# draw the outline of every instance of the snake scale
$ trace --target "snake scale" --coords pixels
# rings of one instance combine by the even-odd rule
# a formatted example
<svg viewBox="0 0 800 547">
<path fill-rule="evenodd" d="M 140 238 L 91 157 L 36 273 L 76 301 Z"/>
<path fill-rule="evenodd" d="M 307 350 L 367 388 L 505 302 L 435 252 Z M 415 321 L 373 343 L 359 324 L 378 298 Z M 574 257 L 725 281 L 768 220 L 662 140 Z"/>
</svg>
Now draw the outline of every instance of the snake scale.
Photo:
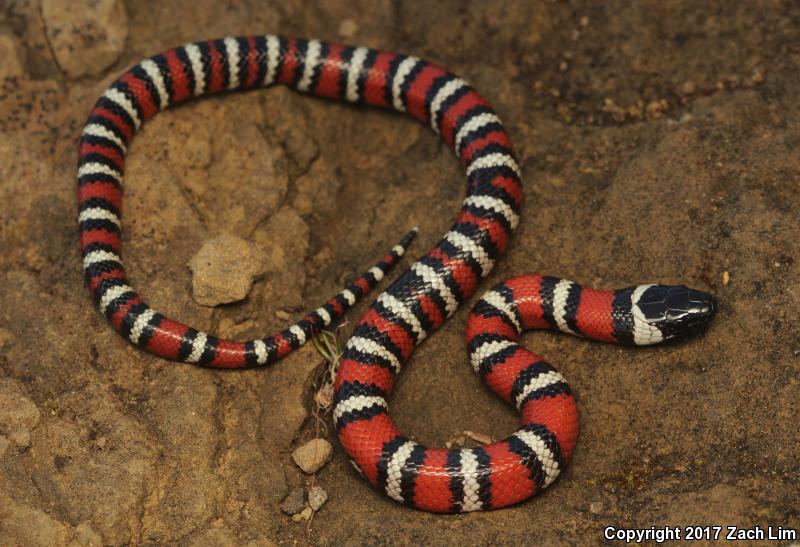
<svg viewBox="0 0 800 547">
<path fill-rule="evenodd" d="M 101 312 L 121 335 L 141 349 L 168 359 L 213 367 L 244 368 L 271 364 L 297 348 L 334 321 L 378 283 L 398 261 L 416 232 L 410 232 L 376 265 L 327 302 L 275 336 L 246 342 L 223 340 L 161 315 L 144 302 L 128 282 L 121 258 L 121 211 L 124 159 L 128 145 L 142 123 L 160 110 L 203 95 L 282 84 L 303 93 L 406 112 L 438 133 L 466 168 L 467 194 L 457 218 L 442 239 L 390 285 L 357 322 L 345 349 L 335 383 L 333 419 L 342 445 L 356 468 L 370 483 L 403 504 L 435 512 L 462 512 L 499 508 L 525 500 L 553 482 L 571 457 L 578 435 L 578 413 L 571 390 L 558 372 L 515 342 L 529 328 L 548 328 L 609 342 L 643 346 L 702 331 L 716 310 L 712 296 L 680 286 L 642 285 L 616 291 L 596 291 L 556 277 L 522 276 L 498 285 L 478 302 L 468 320 L 467 337 L 470 362 L 492 389 L 521 412 L 521 428 L 506 439 L 483 447 L 449 450 L 424 447 L 400 433 L 389 416 L 387 400 L 403 363 L 408 360 L 414 348 L 439 328 L 477 288 L 506 249 L 518 221 L 523 198 L 521 175 L 508 133 L 485 99 L 463 80 L 441 67 L 413 56 L 313 40 L 275 36 L 247 36 L 187 44 L 147 58 L 112 83 L 93 108 L 81 136 L 78 169 L 79 224 L 85 279 Z"/>
</svg>

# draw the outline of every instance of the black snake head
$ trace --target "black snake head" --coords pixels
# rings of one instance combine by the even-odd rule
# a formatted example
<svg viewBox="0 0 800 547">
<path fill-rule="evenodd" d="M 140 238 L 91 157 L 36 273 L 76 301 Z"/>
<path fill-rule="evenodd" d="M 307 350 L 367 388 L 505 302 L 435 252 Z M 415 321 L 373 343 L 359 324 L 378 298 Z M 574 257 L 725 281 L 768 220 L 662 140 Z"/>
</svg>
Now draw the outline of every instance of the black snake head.
<svg viewBox="0 0 800 547">
<path fill-rule="evenodd" d="M 635 288 L 632 299 L 632 308 L 634 323 L 634 337 L 636 344 L 644 345 L 687 337 L 702 332 L 707 328 L 717 309 L 717 305 L 712 295 L 682 286 L 654 285 L 641 285 Z"/>
</svg>

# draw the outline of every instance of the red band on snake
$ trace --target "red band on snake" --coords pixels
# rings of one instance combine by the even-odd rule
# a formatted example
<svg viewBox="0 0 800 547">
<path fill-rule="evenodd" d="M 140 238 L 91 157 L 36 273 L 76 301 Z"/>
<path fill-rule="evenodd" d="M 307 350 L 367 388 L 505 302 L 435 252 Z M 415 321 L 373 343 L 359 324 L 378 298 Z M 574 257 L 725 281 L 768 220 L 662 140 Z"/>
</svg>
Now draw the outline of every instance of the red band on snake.
<svg viewBox="0 0 800 547">
<path fill-rule="evenodd" d="M 389 108 L 408 113 L 440 134 L 466 168 L 467 194 L 454 224 L 438 243 L 382 293 L 357 324 L 346 348 L 336 380 L 334 418 L 341 443 L 360 473 L 394 499 L 411 506 L 439 513 L 498 508 L 522 501 L 551 484 L 570 457 L 578 434 L 578 415 L 569 387 L 554 369 L 516 344 L 517 335 L 529 328 L 551 328 L 604 341 L 643 345 L 683 336 L 703 328 L 715 310 L 711 296 L 681 287 L 645 285 L 613 292 L 598 292 L 558 278 L 532 276 L 515 279 L 496 287 L 479 302 L 470 318 L 467 337 L 472 364 L 493 390 L 520 409 L 523 427 L 508 439 L 482 448 L 456 450 L 428 449 L 401 435 L 389 417 L 387 399 L 402 364 L 409 359 L 414 347 L 440 327 L 475 290 L 505 250 L 518 221 L 523 198 L 520 173 L 507 132 L 487 101 L 463 80 L 439 66 L 413 56 L 311 40 L 273 36 L 256 36 L 192 43 L 146 59 L 115 81 L 97 102 L 82 133 L 78 171 L 81 243 L 86 281 L 102 313 L 122 336 L 142 349 L 168 359 L 213 367 L 240 368 L 271 364 L 298 347 L 336 319 L 379 282 L 401 257 L 415 232 L 409 233 L 382 261 L 333 298 L 278 335 L 247 342 L 225 341 L 163 316 L 145 304 L 128 282 L 121 260 L 121 210 L 124 155 L 140 124 L 158 111 L 191 98 L 225 91 L 257 88 L 279 83 L 316 96 Z"/>
</svg>

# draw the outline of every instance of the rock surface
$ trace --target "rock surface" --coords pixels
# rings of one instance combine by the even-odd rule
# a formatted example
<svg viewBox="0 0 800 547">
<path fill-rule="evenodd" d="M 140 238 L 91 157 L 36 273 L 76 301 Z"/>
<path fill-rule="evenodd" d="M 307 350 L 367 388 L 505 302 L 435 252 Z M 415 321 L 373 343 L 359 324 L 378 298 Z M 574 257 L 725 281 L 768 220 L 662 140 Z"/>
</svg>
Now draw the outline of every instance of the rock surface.
<svg viewBox="0 0 800 547">
<path fill-rule="evenodd" d="M 320 469 L 330 460 L 332 453 L 332 445 L 327 440 L 320 438 L 316 438 L 304 444 L 296 449 L 292 452 L 292 458 L 298 467 L 307 474 L 311 474 L 316 472 Z"/>
<path fill-rule="evenodd" d="M 99 75 L 117 60 L 123 51 L 128 31 L 127 17 L 123 0 L 77 0 L 66 2 L 59 0 L 41 0 L 41 11 L 50 45 L 56 60 L 61 68 L 70 77 L 74 78 L 86 75 Z"/>
<path fill-rule="evenodd" d="M 377 536 L 418 544 L 597 544 L 606 525 L 776 524 L 800 530 L 797 503 L 799 445 L 800 289 L 800 158 L 796 150 L 800 137 L 800 6 L 795 2 L 523 2 L 340 0 L 124 2 L 127 24 L 113 20 L 121 1 L 3 2 L 0 23 L 0 389 L 3 405 L 0 436 L 0 543 L 13 545 L 162 544 L 373 544 Z M 544 495 L 503 512 L 448 518 L 404 509 L 367 485 L 338 447 L 317 482 L 330 496 L 324 510 L 298 526 L 280 513 L 290 488 L 309 480 L 290 458 L 297 440 L 321 435 L 336 444 L 332 426 L 309 419 L 308 408 L 320 358 L 307 346 L 272 368 L 234 373 L 166 363 L 129 345 L 108 326 L 83 288 L 75 224 L 75 148 L 86 114 L 119 69 L 178 43 L 223 35 L 236 30 L 316 36 L 412 53 L 447 65 L 482 91 L 508 125 L 525 175 L 526 206 L 508 251 L 478 292 L 512 275 L 541 271 L 606 288 L 651 281 L 684 283 L 716 293 L 721 310 L 705 337 L 675 346 L 639 351 L 546 334 L 535 334 L 525 342 L 560 369 L 579 398 L 582 431 L 572 463 Z M 190 102 L 149 119 L 130 147 L 125 179 L 124 254 L 131 282 L 156 309 L 198 328 L 244 340 L 273 333 L 324 301 L 383 254 L 415 223 L 422 229 L 401 270 L 442 237 L 463 199 L 464 172 L 435 134 L 406 116 L 312 99 L 278 88 Z M 479 431 L 498 439 L 514 430 L 518 417 L 481 384 L 466 364 L 462 329 L 474 297 L 417 350 L 392 391 L 392 415 L 401 430 L 419 442 L 441 446 L 458 431 Z M 188 262 L 203 244 L 222 232 L 249 241 L 267 269 L 244 300 L 214 309 L 194 302 Z M 345 335 L 373 297 L 348 313 Z"/>
</svg>

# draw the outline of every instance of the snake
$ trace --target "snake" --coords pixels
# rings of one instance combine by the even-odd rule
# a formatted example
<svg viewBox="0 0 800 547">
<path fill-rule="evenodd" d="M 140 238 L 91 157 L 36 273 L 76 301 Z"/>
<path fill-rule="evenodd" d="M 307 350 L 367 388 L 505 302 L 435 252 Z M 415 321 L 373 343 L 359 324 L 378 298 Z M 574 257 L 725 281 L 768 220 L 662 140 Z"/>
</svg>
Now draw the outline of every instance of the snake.
<svg viewBox="0 0 800 547">
<path fill-rule="evenodd" d="M 388 402 L 396 377 L 417 346 L 441 327 L 476 290 L 506 250 L 520 218 L 523 195 L 521 171 L 508 132 L 488 101 L 464 80 L 439 65 L 414 56 L 311 39 L 268 35 L 223 38 L 183 45 L 144 59 L 113 82 L 96 102 L 80 135 L 77 173 L 80 243 L 85 281 L 100 312 L 120 335 L 140 349 L 166 359 L 217 368 L 250 368 L 273 364 L 310 340 L 363 298 L 397 265 L 417 231 L 415 227 L 376 264 L 319 307 L 276 335 L 245 342 L 222 339 L 163 315 L 148 305 L 130 284 L 122 260 L 122 206 L 124 159 L 131 140 L 144 122 L 162 109 L 205 95 L 281 84 L 304 94 L 405 112 L 431 128 L 454 153 L 466 171 L 467 191 L 459 212 L 445 235 L 382 292 L 356 323 L 342 353 L 334 383 L 333 420 L 340 443 L 356 470 L 375 487 L 404 505 L 433 512 L 452 513 L 501 508 L 526 500 L 555 481 L 571 457 L 578 437 L 579 419 L 575 398 L 564 378 L 546 362 L 517 343 L 527 329 L 544 328 L 607 342 L 641 346 L 678 339 L 704 330 L 717 307 L 711 295 L 679 285 L 640 285 L 614 291 L 597 291 L 558 277 L 532 275 L 518 277 L 494 287 L 479 300 L 469 317 L 466 338 L 470 363 L 494 392 L 520 410 L 521 428 L 502 441 L 472 448 L 428 448 L 401 434 L 389 415 Z"/>
</svg>

